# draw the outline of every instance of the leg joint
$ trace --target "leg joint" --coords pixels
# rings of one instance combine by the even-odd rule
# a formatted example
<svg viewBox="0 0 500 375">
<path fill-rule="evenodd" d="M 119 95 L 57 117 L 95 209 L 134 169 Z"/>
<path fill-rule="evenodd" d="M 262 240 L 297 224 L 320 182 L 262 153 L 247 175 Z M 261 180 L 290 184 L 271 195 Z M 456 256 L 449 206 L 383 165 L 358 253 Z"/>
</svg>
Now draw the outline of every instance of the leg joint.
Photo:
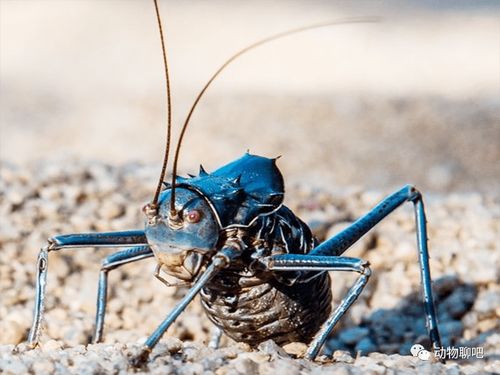
<svg viewBox="0 0 500 375">
<path fill-rule="evenodd" d="M 46 247 L 47 251 L 57 250 L 61 248 L 61 247 L 58 243 L 57 237 L 49 237 L 47 241 L 48 245 Z"/>
<path fill-rule="evenodd" d="M 412 185 L 407 185 L 406 188 L 407 186 L 408 201 L 414 202 L 414 203 L 420 200 L 421 200 L 422 196 L 421 192 L 415 187 Z"/>
<path fill-rule="evenodd" d="M 101 263 L 101 267 L 100 271 L 103 272 L 107 273 L 109 271 L 117 267 L 118 266 L 110 262 L 106 259 L 104 259 Z"/>
<path fill-rule="evenodd" d="M 361 264 L 359 272 L 360 274 L 368 277 L 371 276 L 372 270 L 371 272 L 370 263 L 367 261 L 365 261 Z"/>
</svg>

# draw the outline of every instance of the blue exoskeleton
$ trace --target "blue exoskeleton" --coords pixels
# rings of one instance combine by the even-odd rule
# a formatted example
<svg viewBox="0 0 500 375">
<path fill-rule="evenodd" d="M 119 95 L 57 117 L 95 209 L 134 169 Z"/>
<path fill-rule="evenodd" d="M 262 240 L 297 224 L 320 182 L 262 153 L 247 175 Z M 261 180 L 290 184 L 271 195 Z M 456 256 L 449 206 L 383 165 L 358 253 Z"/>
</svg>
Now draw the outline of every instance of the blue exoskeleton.
<svg viewBox="0 0 500 375">
<path fill-rule="evenodd" d="M 221 332 L 237 341 L 255 345 L 272 338 L 280 345 L 296 341 L 310 343 L 306 358 L 314 359 L 335 325 L 361 293 L 371 274 L 368 262 L 343 255 L 348 248 L 384 218 L 405 202 L 414 203 L 417 232 L 417 241 L 427 327 L 434 350 L 441 346 L 432 292 L 424 208 L 421 194 L 411 186 L 406 186 L 386 198 L 369 212 L 332 238 L 318 244 L 307 225 L 283 204 L 285 191 L 283 177 L 276 165 L 276 160 L 248 154 L 210 173 L 201 168 L 198 175 L 185 178 L 176 176 L 180 145 L 190 117 L 201 96 L 216 76 L 234 59 L 250 49 L 274 39 L 311 28 L 354 21 L 343 21 L 322 24 L 278 34 L 247 47 L 229 59 L 211 78 L 195 101 L 182 130 L 175 156 L 171 183 L 161 191 L 169 151 L 171 122 L 169 113 L 167 149 L 157 194 L 145 208 L 147 218 L 144 230 L 62 235 L 51 238 L 39 255 L 34 319 L 29 338 L 31 345 L 38 342 L 43 309 L 49 252 L 66 248 L 83 247 L 127 247 L 104 259 L 99 278 L 94 343 L 102 339 L 106 305 L 108 272 L 123 265 L 154 256 L 157 262 L 155 276 L 170 286 L 162 276 L 164 272 L 191 286 L 190 290 L 147 340 L 143 352 L 134 360 L 136 364 L 144 361 L 165 332 L 196 295 L 200 294 L 204 310 L 217 329 L 211 344 L 217 347 Z M 329 271 L 357 272 L 359 276 L 342 301 L 332 310 Z M 168 71 L 164 54 L 169 106 L 170 102 Z M 161 22 L 155 1 L 162 39 Z"/>
<path fill-rule="evenodd" d="M 177 178 L 175 204 L 177 215 L 174 221 L 170 216 L 171 189 L 167 188 L 160 196 L 158 214 L 146 223 L 145 230 L 105 233 L 65 235 L 53 237 L 40 253 L 38 264 L 37 301 L 35 319 L 30 335 L 30 342 L 37 343 L 42 308 L 48 257 L 48 252 L 70 247 L 133 246 L 106 257 L 102 266 L 99 283 L 94 341 L 101 341 L 105 314 L 108 271 L 123 265 L 154 256 L 158 262 L 156 275 L 160 277 L 160 269 L 185 282 L 194 283 L 188 294 L 146 342 L 148 350 L 154 346 L 166 330 L 199 291 L 208 318 L 228 336 L 237 341 L 247 342 L 253 346 L 267 339 L 272 339 L 281 344 L 297 341 L 311 343 L 307 355 L 310 360 L 314 358 L 334 326 L 360 294 L 370 275 L 368 263 L 360 259 L 341 256 L 347 249 L 386 216 L 405 202 L 414 202 L 416 215 L 418 246 L 427 323 L 431 340 L 435 348 L 440 347 L 440 340 L 433 301 L 428 257 L 426 227 L 423 203 L 420 193 L 411 186 L 406 186 L 385 199 L 371 211 L 334 237 L 317 245 L 308 226 L 283 205 L 284 191 L 283 178 L 273 159 L 248 154 L 208 175 L 201 167 L 199 176 L 188 178 Z M 359 273 L 359 277 L 339 306 L 332 313 L 331 304 L 330 279 L 326 271 L 351 271 Z"/>
</svg>

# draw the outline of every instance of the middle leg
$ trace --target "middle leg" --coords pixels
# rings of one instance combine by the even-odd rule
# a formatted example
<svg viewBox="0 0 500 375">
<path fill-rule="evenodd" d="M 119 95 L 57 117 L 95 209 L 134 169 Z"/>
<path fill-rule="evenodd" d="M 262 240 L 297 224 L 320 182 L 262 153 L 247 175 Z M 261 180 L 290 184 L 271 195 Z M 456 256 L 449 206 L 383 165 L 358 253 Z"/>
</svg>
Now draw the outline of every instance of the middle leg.
<svg viewBox="0 0 500 375">
<path fill-rule="evenodd" d="M 90 247 L 124 247 L 134 245 L 147 245 L 147 240 L 144 231 L 140 230 L 130 230 L 128 231 L 92 233 L 85 233 L 62 235 L 49 238 L 48 244 L 41 249 L 38 256 L 37 263 L 35 291 L 35 301 L 32 324 L 28 338 L 28 342 L 31 347 L 37 346 L 39 341 L 44 310 L 45 293 L 47 278 L 49 253 L 53 251 L 58 251 L 64 249 Z"/>
<path fill-rule="evenodd" d="M 347 271 L 356 272 L 360 274 L 359 278 L 349 290 L 347 294 L 320 329 L 312 341 L 306 354 L 307 359 L 314 360 L 333 328 L 359 296 L 368 281 L 371 274 L 368 262 L 358 258 L 330 256 L 300 255 L 292 254 L 285 254 L 281 255 L 277 255 L 262 259 L 261 262 L 266 269 L 276 271 Z"/>
<path fill-rule="evenodd" d="M 150 247 L 146 245 L 144 246 L 138 246 L 125 249 L 114 253 L 105 258 L 102 264 L 99 277 L 97 297 L 97 305 L 95 323 L 95 329 L 92 342 L 97 343 L 102 340 L 107 301 L 108 279 L 108 272 L 123 265 L 149 258 L 154 255 Z"/>
</svg>

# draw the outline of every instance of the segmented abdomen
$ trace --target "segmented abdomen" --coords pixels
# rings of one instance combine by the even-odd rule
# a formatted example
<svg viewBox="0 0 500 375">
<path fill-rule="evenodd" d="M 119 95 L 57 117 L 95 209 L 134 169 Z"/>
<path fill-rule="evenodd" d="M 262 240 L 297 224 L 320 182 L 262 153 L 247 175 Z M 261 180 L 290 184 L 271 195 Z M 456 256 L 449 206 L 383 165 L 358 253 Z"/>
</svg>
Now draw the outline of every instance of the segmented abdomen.
<svg viewBox="0 0 500 375">
<path fill-rule="evenodd" d="M 266 256 L 285 253 L 308 253 L 314 246 L 314 241 L 309 228 L 286 208 L 282 207 L 278 212 L 261 218 L 250 228 L 244 241 L 248 244 L 248 248 L 241 260 L 231 268 L 222 272 L 201 291 L 202 304 L 210 320 L 222 329 L 226 335 L 239 342 L 245 342 L 251 345 L 256 345 L 271 338 L 279 344 L 297 341 L 302 342 L 309 342 L 329 315 L 331 310 L 330 280 L 327 273 L 293 272 L 280 273 L 269 271 L 256 272 L 251 270 L 252 255 Z"/>
</svg>

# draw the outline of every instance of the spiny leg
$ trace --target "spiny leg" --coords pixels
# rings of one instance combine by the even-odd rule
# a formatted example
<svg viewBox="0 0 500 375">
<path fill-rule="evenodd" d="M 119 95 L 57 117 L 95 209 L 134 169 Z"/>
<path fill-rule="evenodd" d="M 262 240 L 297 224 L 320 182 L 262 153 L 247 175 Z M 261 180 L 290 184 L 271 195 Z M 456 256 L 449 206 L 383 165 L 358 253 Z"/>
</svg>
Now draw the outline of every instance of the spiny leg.
<svg viewBox="0 0 500 375">
<path fill-rule="evenodd" d="M 48 245 L 41 249 L 38 257 L 37 264 L 36 291 L 33 322 L 28 338 L 29 345 L 33 347 L 37 345 L 39 340 L 41 325 L 44 309 L 45 294 L 48 266 L 48 252 L 68 248 L 95 247 L 120 247 L 134 245 L 146 245 L 147 243 L 144 231 L 140 230 L 97 233 L 71 234 L 52 237 L 48 241 Z"/>
<path fill-rule="evenodd" d="M 154 256 L 153 252 L 149 246 L 137 246 L 122 250 L 112 254 L 105 258 L 102 264 L 99 276 L 97 299 L 97 305 L 95 323 L 95 330 L 92 342 L 97 343 L 102 340 L 107 301 L 108 279 L 108 272 L 123 265 L 142 260 Z"/>
<path fill-rule="evenodd" d="M 276 271 L 351 271 L 360 273 L 359 277 L 354 284 L 349 290 L 344 298 L 322 326 L 312 341 L 306 354 L 307 359 L 314 360 L 333 328 L 358 297 L 367 283 L 371 273 L 370 269 L 367 262 L 357 258 L 330 256 L 301 255 L 291 254 L 285 254 L 283 255 L 277 255 L 265 258 L 261 261 L 267 269 Z"/>
<path fill-rule="evenodd" d="M 229 266 L 232 260 L 240 255 L 241 249 L 234 247 L 225 247 L 214 255 L 206 269 L 198 278 L 186 295 L 174 308 L 167 316 L 164 320 L 150 336 L 146 341 L 142 350 L 136 357 L 132 358 L 131 363 L 133 367 L 141 367 L 147 360 L 152 350 L 170 326 L 185 309 L 188 305 L 205 285 L 216 275 L 220 272 L 220 270 Z"/>
<path fill-rule="evenodd" d="M 427 242 L 427 234 L 425 212 L 421 193 L 412 186 L 408 185 L 399 190 L 386 198 L 368 213 L 357 220 L 351 225 L 332 238 L 322 243 L 310 252 L 311 255 L 341 255 L 353 244 L 384 218 L 405 202 L 413 202 L 415 211 L 417 239 L 423 294 L 424 305 L 426 317 L 426 323 L 434 351 L 441 349 L 441 341 L 437 321 L 437 316 L 432 291 L 428 249 Z"/>
</svg>

